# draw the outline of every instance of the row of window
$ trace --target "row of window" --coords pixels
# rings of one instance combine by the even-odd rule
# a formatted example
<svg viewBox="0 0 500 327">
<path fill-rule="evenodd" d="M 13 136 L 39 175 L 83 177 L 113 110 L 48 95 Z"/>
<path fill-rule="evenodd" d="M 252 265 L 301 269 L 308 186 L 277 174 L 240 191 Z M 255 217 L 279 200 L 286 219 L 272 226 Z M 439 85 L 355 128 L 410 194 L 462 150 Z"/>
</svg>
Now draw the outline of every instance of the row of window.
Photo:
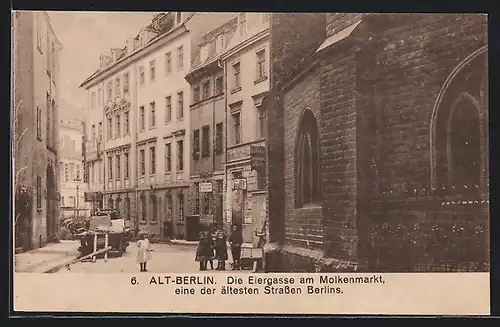
<svg viewBox="0 0 500 327">
<path fill-rule="evenodd" d="M 70 163 L 66 163 L 60 162 L 60 168 L 61 180 L 63 180 L 66 182 L 81 181 L 81 175 L 82 167 L 80 164 Z"/>
<path fill-rule="evenodd" d="M 194 160 L 198 160 L 201 153 L 201 157 L 206 157 L 210 156 L 210 125 L 206 125 L 201 128 L 201 150 L 200 147 L 200 129 L 193 130 L 193 142 L 192 155 Z M 223 151 L 223 123 L 217 123 L 215 127 L 215 141 L 214 154 L 221 154 Z"/>
<path fill-rule="evenodd" d="M 148 222 L 148 217 L 151 218 L 151 222 L 157 222 L 158 218 L 161 214 L 160 210 L 162 209 L 162 197 L 140 195 L 139 200 L 139 221 L 144 223 Z M 176 207 L 177 209 L 177 221 L 184 221 L 184 194 L 180 193 L 176 195 L 177 201 Z M 172 202 L 173 198 L 172 195 L 166 195 L 163 209 L 166 219 L 167 220 L 172 218 Z M 150 214 L 147 213 L 149 209 Z"/>
<path fill-rule="evenodd" d="M 109 80 L 106 85 L 106 96 L 104 96 L 103 91 L 100 87 L 97 92 L 92 92 L 91 97 L 91 109 L 95 109 L 98 105 L 103 106 L 105 101 L 113 101 L 114 97 L 119 97 L 122 93 L 124 94 L 128 92 L 130 83 L 129 72 L 123 72 L 123 86 L 122 83 L 122 75 L 115 76 L 114 80 Z"/>
<path fill-rule="evenodd" d="M 156 158 L 156 146 L 149 146 L 149 149 L 139 149 L 139 172 L 141 177 L 143 177 L 147 174 L 146 163 L 146 150 L 148 150 L 149 170 L 149 175 L 156 175 L 156 167 L 157 163 Z M 177 153 L 176 168 L 178 172 L 183 171 L 184 167 L 184 141 L 179 139 L 176 143 L 177 149 Z M 165 174 L 171 173 L 172 169 L 172 143 L 165 143 Z"/>
<path fill-rule="evenodd" d="M 107 138 L 110 140 L 114 138 L 119 138 L 123 136 L 129 135 L 130 131 L 130 115 L 129 111 L 125 111 L 127 112 L 123 112 L 123 131 L 122 128 L 122 114 L 118 113 L 113 116 L 113 115 L 108 116 L 107 121 L 108 126 L 107 127 Z M 92 137 L 95 138 L 95 125 L 92 125 Z M 113 126 L 113 120 L 114 122 L 114 129 Z"/>
<path fill-rule="evenodd" d="M 108 179 L 112 181 L 114 176 L 116 180 L 121 180 L 122 166 L 122 156 L 123 158 L 123 178 L 128 179 L 130 175 L 129 153 L 124 151 L 123 156 L 119 153 L 115 155 L 108 155 Z M 112 166 L 114 162 L 115 166 Z M 115 176 L 112 174 L 115 173 Z M 114 156 L 114 161 L 113 159 Z"/>
<path fill-rule="evenodd" d="M 177 58 L 177 70 L 181 71 L 184 67 L 184 50 L 183 46 L 179 46 L 176 50 Z M 165 54 L 165 74 L 168 75 L 172 73 L 172 59 L 173 61 L 171 50 Z M 152 83 L 156 81 L 156 60 L 151 60 L 149 63 L 149 81 Z M 144 87 L 146 80 L 146 75 L 144 66 L 139 66 L 139 85 Z"/>
<path fill-rule="evenodd" d="M 149 102 L 149 114 L 148 125 L 149 129 L 156 128 L 157 117 L 156 102 Z M 182 120 L 184 117 L 184 91 L 177 92 L 177 110 L 176 112 L 177 120 Z M 172 96 L 166 96 L 164 102 L 165 100 L 165 123 L 168 123 L 172 121 Z M 139 111 L 139 131 L 144 131 L 146 128 L 146 112 L 145 106 L 140 106 Z"/>
<path fill-rule="evenodd" d="M 266 49 L 261 49 L 256 54 L 256 64 L 255 83 L 267 79 L 266 53 Z M 242 88 L 241 66 L 241 62 L 239 61 L 232 64 L 232 72 L 231 91 L 234 92 Z"/>
<path fill-rule="evenodd" d="M 197 86 L 193 88 L 193 104 L 207 99 L 211 97 L 211 82 L 212 81 L 208 80 L 204 82 L 203 82 L 201 86 L 201 92 L 200 90 L 200 86 Z M 223 76 L 219 76 L 215 79 L 214 90 L 214 96 L 220 95 L 224 93 L 224 91 Z"/>
<path fill-rule="evenodd" d="M 50 26 L 49 28 L 48 24 L 43 24 L 44 18 L 42 17 L 43 13 L 35 13 L 36 17 L 36 32 L 37 48 L 41 55 L 46 51 L 46 71 L 48 76 L 52 77 L 52 81 L 55 85 L 56 79 L 52 75 L 56 73 L 58 59 L 56 46 L 55 41 L 51 39 Z M 44 50 L 43 44 L 44 34 L 44 25 L 46 25 L 45 32 L 45 41 L 46 45 Z"/>
<path fill-rule="evenodd" d="M 46 145 L 54 149 L 56 148 L 55 143 L 58 124 L 53 121 L 56 116 L 57 109 L 55 101 L 47 93 L 46 98 L 46 102 L 45 106 L 46 110 L 46 131 L 45 135 L 46 141 Z M 42 113 L 42 109 L 37 105 L 36 112 L 36 135 L 39 142 L 43 142 L 42 133 L 42 122 L 43 118 Z"/>
</svg>

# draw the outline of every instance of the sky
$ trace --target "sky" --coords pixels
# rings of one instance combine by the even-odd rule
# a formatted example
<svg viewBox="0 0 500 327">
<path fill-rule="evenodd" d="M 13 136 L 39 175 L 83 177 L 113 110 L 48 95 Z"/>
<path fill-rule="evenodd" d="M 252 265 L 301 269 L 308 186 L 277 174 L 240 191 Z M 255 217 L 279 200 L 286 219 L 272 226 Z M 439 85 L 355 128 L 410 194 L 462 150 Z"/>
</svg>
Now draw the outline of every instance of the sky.
<svg viewBox="0 0 500 327">
<path fill-rule="evenodd" d="M 109 53 L 112 47 L 123 47 L 128 38 L 136 36 L 141 28 L 149 24 L 155 13 L 149 12 L 122 13 L 118 12 L 49 12 L 52 27 L 57 37 L 62 44 L 63 49 L 60 55 L 60 96 L 62 101 L 78 107 L 86 108 L 86 92 L 78 87 L 85 79 L 98 69 L 100 54 Z"/>
</svg>

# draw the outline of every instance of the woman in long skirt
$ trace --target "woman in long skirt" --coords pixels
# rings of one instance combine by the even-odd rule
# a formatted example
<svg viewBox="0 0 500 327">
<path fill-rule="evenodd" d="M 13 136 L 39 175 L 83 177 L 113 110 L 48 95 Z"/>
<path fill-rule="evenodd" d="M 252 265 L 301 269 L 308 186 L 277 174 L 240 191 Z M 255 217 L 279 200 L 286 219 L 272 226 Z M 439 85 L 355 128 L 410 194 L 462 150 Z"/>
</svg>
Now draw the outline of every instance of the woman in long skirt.
<svg viewBox="0 0 500 327">
<path fill-rule="evenodd" d="M 209 236 L 208 233 L 204 232 L 200 232 L 199 239 L 200 237 L 199 242 L 196 254 L 195 261 L 199 262 L 199 267 L 200 271 L 208 269 L 207 268 L 207 262 L 212 261 L 213 259 L 213 250 L 211 245 L 211 241 Z"/>
<path fill-rule="evenodd" d="M 138 248 L 137 255 L 137 261 L 140 265 L 140 271 L 143 272 L 147 272 L 147 261 L 151 259 L 151 252 L 149 239 L 143 234 L 140 234 L 140 239 L 137 243 Z"/>
</svg>

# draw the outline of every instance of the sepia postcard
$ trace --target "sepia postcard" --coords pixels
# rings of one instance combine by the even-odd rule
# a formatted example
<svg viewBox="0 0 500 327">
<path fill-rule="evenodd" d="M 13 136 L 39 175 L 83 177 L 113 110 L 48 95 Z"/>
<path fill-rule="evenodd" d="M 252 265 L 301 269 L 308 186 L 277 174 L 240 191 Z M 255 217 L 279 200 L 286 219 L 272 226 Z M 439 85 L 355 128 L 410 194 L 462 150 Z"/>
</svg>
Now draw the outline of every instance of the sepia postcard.
<svg viewBox="0 0 500 327">
<path fill-rule="evenodd" d="M 341 13 L 12 11 L 12 166 L 13 308 L 15 312 L 202 313 L 457 315 L 490 315 L 489 157 L 488 138 L 488 23 L 486 14 L 401 14 Z"/>
</svg>

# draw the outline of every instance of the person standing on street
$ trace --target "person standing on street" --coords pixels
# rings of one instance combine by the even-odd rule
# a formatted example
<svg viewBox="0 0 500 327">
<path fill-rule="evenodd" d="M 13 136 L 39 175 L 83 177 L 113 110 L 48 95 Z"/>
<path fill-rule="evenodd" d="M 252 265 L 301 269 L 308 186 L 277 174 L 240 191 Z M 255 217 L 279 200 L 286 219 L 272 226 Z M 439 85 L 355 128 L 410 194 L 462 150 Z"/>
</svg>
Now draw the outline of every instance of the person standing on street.
<svg viewBox="0 0 500 327">
<path fill-rule="evenodd" d="M 243 242 L 241 229 L 240 229 L 238 225 L 233 225 L 231 235 L 229 241 L 231 247 L 231 251 L 233 259 L 233 265 L 232 269 L 235 270 L 240 270 L 241 268 L 240 257 L 241 259 L 241 247 Z"/>
<path fill-rule="evenodd" d="M 137 243 L 138 249 L 137 256 L 137 260 L 140 265 L 140 271 L 143 272 L 147 272 L 147 261 L 151 259 L 151 252 L 149 239 L 147 238 L 145 234 L 141 234 L 139 235 L 140 239 Z"/>
<path fill-rule="evenodd" d="M 224 271 L 225 269 L 225 263 L 228 258 L 227 249 L 227 240 L 226 236 L 224 232 L 220 230 L 216 231 L 215 247 L 216 259 L 218 260 L 218 264 L 215 270 L 219 270 Z"/>
</svg>

